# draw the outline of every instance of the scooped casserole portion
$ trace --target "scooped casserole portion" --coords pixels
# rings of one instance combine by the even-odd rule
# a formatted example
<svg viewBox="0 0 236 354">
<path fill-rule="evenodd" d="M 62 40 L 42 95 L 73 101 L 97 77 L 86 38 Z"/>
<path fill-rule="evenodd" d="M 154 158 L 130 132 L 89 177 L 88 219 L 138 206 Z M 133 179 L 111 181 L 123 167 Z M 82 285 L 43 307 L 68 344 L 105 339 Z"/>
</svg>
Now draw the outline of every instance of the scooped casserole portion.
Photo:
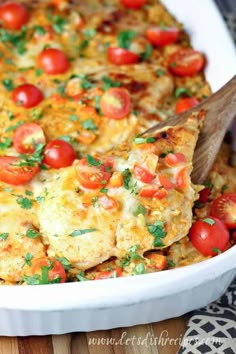
<svg viewBox="0 0 236 354">
<path fill-rule="evenodd" d="M 152 0 L 70 1 L 65 0 L 39 1 L 7 1 L 0 4 L 0 232 L 0 278 L 2 284 L 22 284 L 35 285 L 110 278 L 155 272 L 199 262 L 223 252 L 234 244 L 236 224 L 236 172 L 228 163 L 229 150 L 227 144 L 223 146 L 205 187 L 191 183 L 192 159 L 205 114 L 196 110 L 183 125 L 157 130 L 149 136 L 141 135 L 145 130 L 173 115 L 194 107 L 211 94 L 203 73 L 206 62 L 204 54 L 191 48 L 189 39 L 183 28 L 160 2 Z"/>
</svg>

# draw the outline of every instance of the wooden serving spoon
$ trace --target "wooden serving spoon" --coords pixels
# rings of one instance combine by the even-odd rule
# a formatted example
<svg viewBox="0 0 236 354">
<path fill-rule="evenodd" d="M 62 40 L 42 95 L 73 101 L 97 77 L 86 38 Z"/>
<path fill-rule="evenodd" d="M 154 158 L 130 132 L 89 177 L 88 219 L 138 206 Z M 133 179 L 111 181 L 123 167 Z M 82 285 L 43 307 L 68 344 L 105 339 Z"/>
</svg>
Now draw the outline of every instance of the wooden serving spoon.
<svg viewBox="0 0 236 354">
<path fill-rule="evenodd" d="M 167 126 L 173 126 L 183 124 L 187 119 L 191 113 L 195 112 L 206 111 L 204 125 L 199 137 L 193 160 L 193 166 L 192 179 L 194 183 L 201 184 L 205 181 L 218 153 L 226 132 L 232 122 L 236 116 L 236 76 L 234 76 L 228 83 L 217 92 L 191 109 L 181 114 L 172 117 L 166 121 L 158 124 L 144 132 L 142 135 L 147 136 L 156 133 L 156 131 Z"/>
</svg>

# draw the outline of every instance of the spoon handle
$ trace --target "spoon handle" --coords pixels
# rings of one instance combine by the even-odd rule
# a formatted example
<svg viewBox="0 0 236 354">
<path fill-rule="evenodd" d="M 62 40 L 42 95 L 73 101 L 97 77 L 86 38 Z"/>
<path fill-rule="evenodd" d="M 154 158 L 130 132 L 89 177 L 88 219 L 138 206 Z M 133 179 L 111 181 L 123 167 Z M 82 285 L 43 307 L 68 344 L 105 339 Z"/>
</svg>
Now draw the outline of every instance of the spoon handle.
<svg viewBox="0 0 236 354">
<path fill-rule="evenodd" d="M 198 107 L 207 111 L 204 125 L 200 135 L 194 155 L 193 164 L 192 180 L 196 183 L 203 183 L 207 176 L 213 164 L 221 145 L 226 132 L 231 123 L 236 116 L 236 76 L 223 87 L 223 88 L 204 102 L 201 103 Z"/>
</svg>

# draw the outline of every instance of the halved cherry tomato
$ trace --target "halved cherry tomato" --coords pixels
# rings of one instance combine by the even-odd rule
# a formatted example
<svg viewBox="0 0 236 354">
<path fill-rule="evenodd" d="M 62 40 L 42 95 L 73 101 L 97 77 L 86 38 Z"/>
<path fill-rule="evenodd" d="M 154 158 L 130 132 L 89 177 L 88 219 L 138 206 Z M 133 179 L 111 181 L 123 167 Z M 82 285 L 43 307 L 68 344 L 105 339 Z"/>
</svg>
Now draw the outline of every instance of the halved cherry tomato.
<svg viewBox="0 0 236 354">
<path fill-rule="evenodd" d="M 236 244 L 236 231 L 233 231 L 232 234 L 232 239 Z"/>
<path fill-rule="evenodd" d="M 166 268 L 167 266 L 167 260 L 165 256 L 160 254 L 153 253 L 146 255 L 146 258 L 150 259 L 152 262 L 151 266 L 158 270 L 162 270 Z"/>
<path fill-rule="evenodd" d="M 38 165 L 32 166 L 22 166 L 21 168 L 20 163 L 22 162 L 20 158 L 12 156 L 6 157 L 8 156 L 2 156 L 4 157 L 0 157 L 0 180 L 6 183 L 14 185 L 20 185 L 28 183 L 39 171 L 39 169 Z"/>
<path fill-rule="evenodd" d="M 145 3 L 146 5 L 147 0 L 120 0 L 121 3 L 126 7 L 132 9 L 137 9 L 141 8 Z"/>
<path fill-rule="evenodd" d="M 106 171 L 106 166 L 102 165 L 103 166 L 95 166 L 89 165 L 86 158 L 84 158 L 80 160 L 76 166 L 76 170 L 78 179 L 81 185 L 85 188 L 92 189 L 96 189 L 104 187 L 108 182 L 111 176 L 110 172 Z"/>
<path fill-rule="evenodd" d="M 205 188 L 199 192 L 199 202 L 202 203 L 207 203 L 210 195 L 211 193 L 211 189 L 208 187 Z"/>
<path fill-rule="evenodd" d="M 163 187 L 168 190 L 174 189 L 175 187 L 175 185 L 166 177 L 162 174 L 159 174 L 158 177 L 160 183 L 162 187 Z"/>
<path fill-rule="evenodd" d="M 58 74 L 62 74 L 66 72 L 69 69 L 70 65 L 69 61 L 65 55 L 61 50 L 54 48 L 47 48 L 42 51 L 39 56 L 37 60 L 37 64 L 39 68 L 43 69 L 47 74 L 53 75 Z"/>
<path fill-rule="evenodd" d="M 163 199 L 168 193 L 166 189 L 165 188 L 161 188 L 157 185 L 152 184 L 154 185 L 149 185 L 142 187 L 139 193 L 140 196 L 143 197 L 148 198 L 152 198 Z"/>
<path fill-rule="evenodd" d="M 29 16 L 26 7 L 22 4 L 15 2 L 11 1 L 13 2 L 8 2 L 0 6 L 0 20 L 2 21 L 5 28 L 13 30 L 19 30 L 22 26 L 28 22 L 29 18 Z"/>
<path fill-rule="evenodd" d="M 232 229 L 236 228 L 236 193 L 225 193 L 213 201 L 211 208 L 210 215 L 211 215 L 218 218 L 224 222 L 228 228 Z"/>
<path fill-rule="evenodd" d="M 13 145 L 16 151 L 22 154 L 27 153 L 33 153 L 35 150 L 35 145 L 39 144 L 43 144 L 47 141 L 46 140 L 44 133 L 42 129 L 38 124 L 34 123 L 24 123 L 17 128 L 14 134 L 13 143 Z"/>
<path fill-rule="evenodd" d="M 127 91 L 121 88 L 110 88 L 105 92 L 101 98 L 100 104 L 100 108 L 102 112 L 106 117 L 117 120 L 125 118 L 129 113 L 131 108 L 131 102 L 130 97 Z"/>
<path fill-rule="evenodd" d="M 116 267 L 114 270 L 101 272 L 95 277 L 95 280 L 109 279 L 112 278 L 121 277 L 122 275 L 122 269 L 120 267 Z"/>
<path fill-rule="evenodd" d="M 172 167 L 180 164 L 186 162 L 186 158 L 185 158 L 184 154 L 180 153 L 169 153 L 165 156 L 164 161 L 164 162 L 167 166 Z"/>
<path fill-rule="evenodd" d="M 119 203 L 114 199 L 111 197 L 107 195 L 103 195 L 98 198 L 98 202 L 100 206 L 101 205 L 105 210 L 116 209 L 119 207 Z"/>
<path fill-rule="evenodd" d="M 189 184 L 188 170 L 187 167 L 184 167 L 184 168 L 180 170 L 176 176 L 176 184 L 177 188 L 184 189 L 188 188 Z"/>
<path fill-rule="evenodd" d="M 146 34 L 147 39 L 151 42 L 151 44 L 158 46 L 164 46 L 173 43 L 178 39 L 180 31 L 176 28 L 172 28 L 168 27 L 163 29 L 163 28 L 154 26 L 156 27 L 151 27 L 147 29 Z"/>
<path fill-rule="evenodd" d="M 185 98 L 182 98 L 177 101 L 175 109 L 175 113 L 178 114 L 179 114 L 188 110 L 198 105 L 199 101 L 197 98 L 193 97 L 189 97 Z"/>
<path fill-rule="evenodd" d="M 41 276 L 42 274 L 42 267 L 46 267 L 48 270 L 48 278 L 45 283 L 46 284 L 53 281 L 58 278 L 60 279 L 60 283 L 64 283 L 65 282 L 67 278 L 65 270 L 62 264 L 58 260 L 51 258 L 45 257 L 44 257 L 33 260 L 32 263 L 31 271 L 33 275 L 37 274 Z"/>
<path fill-rule="evenodd" d="M 190 48 L 184 48 L 186 49 L 181 49 L 171 55 L 169 61 L 169 67 L 172 72 L 173 73 L 178 76 L 192 76 L 196 74 L 202 70 L 205 64 L 205 58 L 203 54 Z"/>
<path fill-rule="evenodd" d="M 116 65 L 128 65 L 132 64 L 137 63 L 139 59 L 139 55 L 130 51 L 126 49 L 121 48 L 109 47 L 107 50 L 107 57 L 110 62 Z"/>
<path fill-rule="evenodd" d="M 134 167 L 134 174 L 135 178 L 145 183 L 150 183 L 155 177 L 155 175 L 150 172 L 146 169 L 141 166 L 136 164 Z"/>
<path fill-rule="evenodd" d="M 224 223 L 220 220 L 214 217 L 210 218 L 196 221 L 191 228 L 189 236 L 192 243 L 195 248 L 201 253 L 205 256 L 212 256 L 217 255 L 216 249 L 220 250 L 221 252 L 226 251 L 230 237 L 229 231 L 227 229 Z"/>
<path fill-rule="evenodd" d="M 22 106 L 27 109 L 30 108 L 37 106 L 44 98 L 43 94 L 40 89 L 35 86 L 31 84 L 23 84 L 14 89 L 12 93 L 12 98 L 16 105 Z"/>
<path fill-rule="evenodd" d="M 43 163 L 53 168 L 57 169 L 69 166 L 71 166 L 73 162 L 76 158 L 76 153 L 72 145 L 62 140 L 57 139 L 48 143 L 45 148 L 44 153 L 44 158 Z"/>
</svg>

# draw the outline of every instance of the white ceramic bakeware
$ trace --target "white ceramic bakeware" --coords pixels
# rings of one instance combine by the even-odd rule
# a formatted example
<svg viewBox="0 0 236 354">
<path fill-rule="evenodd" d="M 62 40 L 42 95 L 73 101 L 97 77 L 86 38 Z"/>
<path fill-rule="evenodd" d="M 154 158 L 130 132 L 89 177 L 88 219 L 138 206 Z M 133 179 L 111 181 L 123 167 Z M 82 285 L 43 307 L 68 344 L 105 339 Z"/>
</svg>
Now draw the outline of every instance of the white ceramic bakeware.
<svg viewBox="0 0 236 354">
<path fill-rule="evenodd" d="M 38 286 L 0 286 L 0 335 L 16 336 L 31 335 L 59 334 L 77 331 L 87 331 L 148 323 L 182 315 L 187 312 L 205 305 L 218 298 L 225 290 L 236 274 L 236 246 L 221 255 L 201 263 L 182 268 L 133 277 L 113 279 L 100 281 Z M 220 15 L 212 0 L 165 0 L 164 2 L 170 10 L 185 26 L 191 37 L 194 47 L 206 53 L 208 60 L 207 77 L 214 91 L 219 88 L 236 73 L 236 51 Z"/>
</svg>

